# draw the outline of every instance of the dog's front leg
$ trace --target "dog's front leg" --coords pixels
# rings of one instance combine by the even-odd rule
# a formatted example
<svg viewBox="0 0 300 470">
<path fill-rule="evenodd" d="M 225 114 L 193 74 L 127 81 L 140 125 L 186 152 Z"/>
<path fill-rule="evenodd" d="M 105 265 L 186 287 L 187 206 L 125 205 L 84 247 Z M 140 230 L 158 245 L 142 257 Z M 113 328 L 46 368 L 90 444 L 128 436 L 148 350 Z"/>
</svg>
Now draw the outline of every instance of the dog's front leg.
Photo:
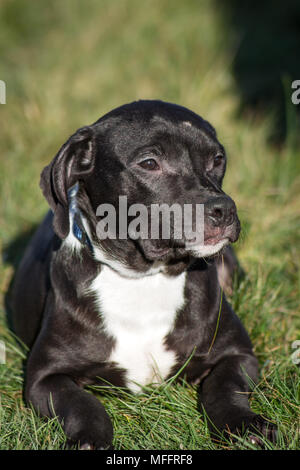
<svg viewBox="0 0 300 470">
<path fill-rule="evenodd" d="M 39 380 L 32 380 L 29 375 L 25 393 L 27 401 L 32 404 L 39 414 L 50 417 L 57 416 L 62 424 L 67 437 L 69 446 L 77 444 L 82 449 L 106 449 L 111 447 L 112 443 L 113 431 L 111 422 L 102 404 L 94 396 L 80 388 L 69 376 L 57 374 L 46 376 Z"/>
<path fill-rule="evenodd" d="M 199 386 L 199 398 L 202 405 L 209 418 L 208 422 L 211 433 L 215 436 L 222 432 L 243 433 L 249 428 L 249 440 L 253 443 L 262 444 L 257 434 L 261 433 L 272 441 L 276 441 L 276 429 L 274 425 L 255 413 L 251 410 L 248 402 L 250 391 L 249 382 L 256 380 L 257 372 L 257 360 L 252 354 L 239 354 L 225 357 L 219 361 Z"/>
</svg>

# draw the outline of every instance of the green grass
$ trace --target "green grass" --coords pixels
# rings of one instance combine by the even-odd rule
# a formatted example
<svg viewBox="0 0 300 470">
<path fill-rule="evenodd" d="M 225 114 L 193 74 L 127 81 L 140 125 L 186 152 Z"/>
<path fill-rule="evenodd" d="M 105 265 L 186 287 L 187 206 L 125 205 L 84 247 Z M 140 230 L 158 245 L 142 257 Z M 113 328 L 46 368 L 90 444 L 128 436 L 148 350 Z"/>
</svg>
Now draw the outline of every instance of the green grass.
<svg viewBox="0 0 300 470">
<path fill-rule="evenodd" d="M 39 174 L 69 135 L 80 126 L 91 123 L 115 106 L 140 98 L 157 98 L 182 104 L 201 114 L 215 126 L 229 156 L 229 165 L 223 188 L 236 200 L 243 228 L 237 251 L 247 275 L 230 300 L 249 332 L 260 364 L 260 381 L 251 398 L 252 409 L 278 424 L 280 432 L 277 445 L 265 444 L 268 449 L 299 449 L 300 408 L 299 369 L 291 360 L 293 341 L 300 338 L 299 302 L 300 268 L 300 157 L 297 143 L 294 110 L 287 94 L 286 105 L 289 125 L 287 141 L 280 147 L 271 147 L 267 140 L 272 120 L 272 114 L 250 113 L 237 117 L 239 97 L 231 72 L 235 49 L 226 42 L 227 32 L 213 1 L 151 0 L 147 9 L 137 0 L 110 1 L 106 0 L 35 2 L 34 8 L 24 0 L 3 0 L 0 11 L 0 45 L 1 61 L 0 78 L 7 84 L 7 105 L 0 105 L 1 120 L 0 133 L 0 216 L 1 250 L 4 256 L 0 271 L 0 338 L 6 343 L 7 363 L 0 366 L 0 449 L 59 449 L 65 444 L 64 435 L 57 420 L 43 420 L 25 405 L 22 396 L 23 377 L 22 364 L 24 354 L 9 331 L 5 316 L 4 297 L 27 239 L 25 235 L 40 219 L 47 207 L 39 188 Z M 252 447 L 242 438 L 236 442 L 217 443 L 211 440 L 206 425 L 206 417 L 197 410 L 196 389 L 186 384 L 167 384 L 155 389 L 151 388 L 138 396 L 129 395 L 123 390 L 101 390 L 101 397 L 114 423 L 116 449 L 248 449 Z"/>
</svg>

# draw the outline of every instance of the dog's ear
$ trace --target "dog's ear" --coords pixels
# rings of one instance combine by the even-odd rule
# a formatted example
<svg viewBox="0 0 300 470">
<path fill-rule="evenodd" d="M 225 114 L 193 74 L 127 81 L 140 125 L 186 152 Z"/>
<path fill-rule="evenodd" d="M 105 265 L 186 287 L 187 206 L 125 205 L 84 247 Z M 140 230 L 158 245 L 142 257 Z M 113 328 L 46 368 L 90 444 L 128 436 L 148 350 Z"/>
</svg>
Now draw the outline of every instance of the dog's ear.
<svg viewBox="0 0 300 470">
<path fill-rule="evenodd" d="M 68 196 L 68 189 L 74 184 L 92 171 L 94 166 L 95 144 L 94 133 L 92 127 L 83 127 L 70 137 L 66 143 L 61 148 L 50 164 L 44 168 L 41 174 L 40 186 L 54 214 L 53 224 L 54 230 L 59 237 L 63 239 L 68 235 L 69 231 Z"/>
</svg>

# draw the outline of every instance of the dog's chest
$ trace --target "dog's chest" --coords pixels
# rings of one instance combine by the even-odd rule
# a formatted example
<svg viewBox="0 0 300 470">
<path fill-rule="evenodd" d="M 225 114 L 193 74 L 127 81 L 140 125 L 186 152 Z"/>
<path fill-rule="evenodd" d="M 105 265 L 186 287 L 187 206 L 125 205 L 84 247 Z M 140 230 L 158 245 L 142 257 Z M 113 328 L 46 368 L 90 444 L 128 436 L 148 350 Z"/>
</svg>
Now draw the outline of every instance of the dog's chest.
<svg viewBox="0 0 300 470">
<path fill-rule="evenodd" d="M 108 360 L 109 362 L 113 362 L 126 371 L 127 386 L 133 391 L 138 391 L 141 386 L 152 383 L 158 383 L 168 376 L 176 361 L 176 356 L 174 352 L 167 349 L 164 342 L 167 334 L 173 329 L 177 313 L 184 303 L 185 272 L 175 277 L 168 277 L 161 273 L 139 278 L 126 278 L 105 266 L 92 284 L 92 290 L 96 296 L 98 308 L 101 315 L 106 333 L 115 339 L 115 346 Z"/>
</svg>

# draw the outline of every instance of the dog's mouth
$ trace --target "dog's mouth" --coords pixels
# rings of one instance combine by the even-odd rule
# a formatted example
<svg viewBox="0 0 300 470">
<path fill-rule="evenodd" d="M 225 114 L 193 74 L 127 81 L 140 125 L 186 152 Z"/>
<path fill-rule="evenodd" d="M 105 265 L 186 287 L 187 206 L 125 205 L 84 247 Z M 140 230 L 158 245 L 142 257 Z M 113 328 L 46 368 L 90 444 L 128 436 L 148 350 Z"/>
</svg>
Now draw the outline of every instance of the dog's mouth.
<svg viewBox="0 0 300 470">
<path fill-rule="evenodd" d="M 210 225 L 206 225 L 205 227 L 203 244 L 204 246 L 209 245 L 213 246 L 218 244 L 224 240 L 228 238 L 228 242 L 232 243 L 236 242 L 239 236 L 240 230 L 240 224 L 238 218 L 233 223 L 227 226 L 219 227 L 211 227 Z M 189 246 L 198 245 L 196 237 L 190 241 L 185 245 Z"/>
<path fill-rule="evenodd" d="M 229 243 L 234 243 L 238 239 L 240 231 L 240 225 L 238 221 L 236 221 L 228 227 L 206 227 L 204 234 L 204 240 L 200 244 L 196 236 L 194 239 L 186 240 L 150 240 L 152 239 L 139 240 L 139 245 L 146 259 L 150 261 L 157 261 L 155 260 L 168 261 L 171 259 L 179 259 L 184 257 L 188 254 L 192 254 L 196 256 L 208 256 L 217 254 L 221 249 Z"/>
</svg>

